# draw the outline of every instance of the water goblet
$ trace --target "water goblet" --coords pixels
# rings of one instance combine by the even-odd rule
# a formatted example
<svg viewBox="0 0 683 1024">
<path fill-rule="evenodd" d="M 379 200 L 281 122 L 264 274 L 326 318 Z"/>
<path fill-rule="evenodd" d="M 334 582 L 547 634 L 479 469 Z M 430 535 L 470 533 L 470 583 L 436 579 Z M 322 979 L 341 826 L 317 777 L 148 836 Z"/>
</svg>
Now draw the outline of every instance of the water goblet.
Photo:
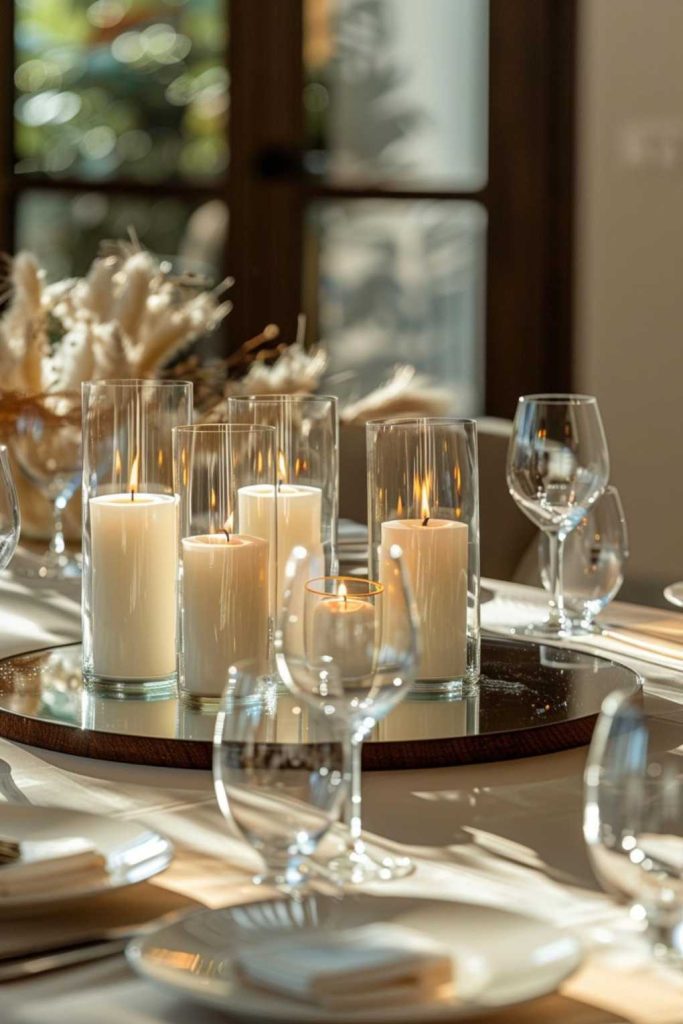
<svg viewBox="0 0 683 1024">
<path fill-rule="evenodd" d="M 13 557 L 18 542 L 20 531 L 20 514 L 18 500 L 10 465 L 7 447 L 0 444 L 0 570 L 5 569 Z"/>
<path fill-rule="evenodd" d="M 220 810 L 264 861 L 265 871 L 253 877 L 255 884 L 274 887 L 289 894 L 304 893 L 310 872 L 305 860 L 314 853 L 319 842 L 340 816 L 345 791 L 341 744 L 326 720 L 312 721 L 298 702 L 278 709 L 276 688 L 266 679 L 232 667 L 215 727 L 213 767 L 214 785 Z"/>
<path fill-rule="evenodd" d="M 80 487 L 81 477 L 81 399 L 78 393 L 66 392 L 43 396 L 41 404 L 19 416 L 12 445 L 13 454 L 20 468 L 29 481 L 52 503 L 53 513 L 52 534 L 48 550 L 42 557 L 37 575 L 43 578 L 59 578 L 79 576 L 81 572 L 79 562 L 67 553 L 63 527 L 63 513 L 69 501 Z"/>
<path fill-rule="evenodd" d="M 606 890 L 631 903 L 633 917 L 645 921 L 655 957 L 683 968 L 683 767 L 679 750 L 671 750 L 656 736 L 656 721 L 644 714 L 641 695 L 628 696 L 618 692 L 606 697 L 592 740 L 585 773 L 584 836 L 595 873 Z"/>
<path fill-rule="evenodd" d="M 600 632 L 600 628 L 595 623 L 595 618 L 615 597 L 623 582 L 623 567 L 629 553 L 626 523 L 622 504 L 617 488 L 609 485 L 603 494 L 585 513 L 578 524 L 566 538 L 563 548 L 563 565 L 562 569 L 564 608 L 568 626 L 573 635 Z M 551 592 L 549 542 L 546 534 L 541 534 L 539 541 L 539 558 L 541 579 L 545 589 Z"/>
<path fill-rule="evenodd" d="M 590 396 L 566 394 L 540 394 L 520 397 L 507 456 L 507 482 L 511 496 L 523 512 L 547 535 L 549 548 L 548 573 L 552 594 L 549 606 L 549 616 L 543 624 L 528 626 L 524 632 L 550 639 L 572 635 L 564 609 L 562 571 L 563 542 L 604 490 L 609 476 L 609 458 L 606 439 L 596 398 Z"/>
<path fill-rule="evenodd" d="M 414 682 L 418 655 L 415 613 L 398 546 L 382 553 L 381 582 L 353 577 L 310 577 L 310 558 L 304 549 L 296 548 L 287 567 L 287 581 L 281 625 L 275 641 L 280 674 L 287 687 L 335 727 L 343 742 L 344 772 L 349 784 L 344 818 L 347 827 L 345 851 L 327 865 L 337 883 L 359 884 L 378 879 L 386 880 L 406 875 L 414 868 L 409 858 L 385 856 L 375 859 L 362 841 L 361 786 L 361 758 L 363 741 L 378 722 L 405 697 Z"/>
</svg>

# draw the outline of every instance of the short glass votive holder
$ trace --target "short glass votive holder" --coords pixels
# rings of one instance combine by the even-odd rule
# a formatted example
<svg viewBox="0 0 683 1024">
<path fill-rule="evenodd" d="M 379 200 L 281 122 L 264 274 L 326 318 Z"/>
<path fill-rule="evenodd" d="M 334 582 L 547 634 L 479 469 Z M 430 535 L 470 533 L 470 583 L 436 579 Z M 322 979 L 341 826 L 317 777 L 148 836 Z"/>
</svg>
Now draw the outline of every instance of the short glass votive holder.
<svg viewBox="0 0 683 1024">
<path fill-rule="evenodd" d="M 204 709 L 218 706 L 231 669 L 246 671 L 256 677 L 269 675 L 271 666 L 274 590 L 275 579 L 269 569 L 271 548 L 275 540 L 275 502 L 263 502 L 254 514 L 255 494 L 275 492 L 275 432 L 274 427 L 238 424 L 201 424 L 176 428 L 173 433 L 175 490 L 180 500 L 180 573 L 179 604 L 181 635 L 179 690 L 182 701 L 189 706 Z"/>
<path fill-rule="evenodd" d="M 479 515 L 477 433 L 474 419 L 416 417 L 371 421 L 367 425 L 370 575 L 382 581 L 388 551 L 392 545 L 399 545 L 412 590 L 421 633 L 421 650 L 414 693 L 466 694 L 480 675 L 479 552 Z"/>
<path fill-rule="evenodd" d="M 172 427 L 191 422 L 193 389 L 190 382 L 137 380 L 112 381 L 102 380 L 82 384 L 83 450 L 83 562 L 82 585 L 83 674 L 86 685 L 129 694 L 151 693 L 174 688 L 177 677 L 177 647 L 178 500 L 173 491 L 172 456 Z"/>
<path fill-rule="evenodd" d="M 271 545 L 271 570 L 275 578 L 276 618 L 279 613 L 285 588 L 285 569 L 293 550 L 301 546 L 309 552 L 311 576 L 329 575 L 337 572 L 336 537 L 338 510 L 338 415 L 336 398 L 329 396 L 293 395 L 232 396 L 228 401 L 228 418 L 233 423 L 269 425 L 275 429 L 276 459 L 276 484 L 253 492 L 243 510 L 247 532 L 253 532 L 270 503 L 276 504 L 277 530 L 277 546 Z"/>
</svg>

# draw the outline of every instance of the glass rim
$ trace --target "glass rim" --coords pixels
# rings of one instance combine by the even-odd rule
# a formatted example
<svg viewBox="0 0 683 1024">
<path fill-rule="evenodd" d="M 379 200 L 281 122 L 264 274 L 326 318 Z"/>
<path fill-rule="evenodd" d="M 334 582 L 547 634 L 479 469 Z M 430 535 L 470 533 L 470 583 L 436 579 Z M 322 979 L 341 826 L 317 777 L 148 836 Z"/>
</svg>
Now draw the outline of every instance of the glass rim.
<svg viewBox="0 0 683 1024">
<path fill-rule="evenodd" d="M 263 404 L 273 403 L 288 404 L 297 404 L 305 401 L 318 402 L 331 402 L 334 404 L 338 401 L 337 396 L 331 395 L 309 394 L 274 393 L 262 394 L 238 395 L 228 397 L 228 402 L 242 403 L 251 402 L 259 402 Z"/>
<path fill-rule="evenodd" d="M 547 404 L 597 404 L 597 397 L 593 395 L 578 393 L 532 393 L 534 394 L 523 395 L 519 397 L 518 402 L 543 402 Z"/>
<path fill-rule="evenodd" d="M 397 416 L 393 417 L 379 417 L 366 420 L 366 427 L 371 427 L 375 428 L 383 426 L 413 426 L 417 424 L 422 424 L 448 426 L 448 425 L 477 426 L 477 419 L 473 417 L 441 416 Z"/>
<path fill-rule="evenodd" d="M 313 586 L 313 584 L 323 584 L 327 581 L 337 581 L 343 583 L 347 581 L 357 584 L 367 584 L 366 590 L 347 594 L 346 597 L 350 599 L 364 597 L 373 597 L 381 595 L 385 589 L 383 584 L 364 578 L 345 575 L 327 575 L 312 578 L 305 583 L 305 591 L 319 596 L 331 598 L 336 598 L 340 596 L 338 593 L 331 593 Z"/>
<path fill-rule="evenodd" d="M 232 433 L 247 434 L 253 432 L 261 432 L 275 436 L 276 428 L 271 424 L 219 423 L 200 423 L 196 424 L 181 424 L 172 428 L 172 434 L 215 434 L 219 435 Z"/>
<path fill-rule="evenodd" d="M 173 387 L 193 387 L 193 382 L 189 380 L 177 380 L 142 378 L 120 378 L 106 379 L 85 381 L 81 382 L 81 387 L 82 391 L 100 387 L 122 388 L 127 387 L 133 387 L 138 388 L 147 386 L 152 387 L 172 388 Z"/>
</svg>

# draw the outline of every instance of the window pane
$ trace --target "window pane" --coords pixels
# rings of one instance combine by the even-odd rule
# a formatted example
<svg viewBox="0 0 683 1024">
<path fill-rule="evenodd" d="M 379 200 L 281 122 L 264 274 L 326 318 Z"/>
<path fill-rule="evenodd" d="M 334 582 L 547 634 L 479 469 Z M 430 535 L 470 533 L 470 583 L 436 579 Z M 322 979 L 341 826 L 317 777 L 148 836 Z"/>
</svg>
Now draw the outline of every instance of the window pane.
<svg viewBox="0 0 683 1024">
<path fill-rule="evenodd" d="M 88 192 L 79 194 L 57 191 L 31 189 L 21 194 L 17 211 L 17 250 L 26 249 L 35 253 L 51 281 L 84 273 L 97 253 L 101 239 L 126 239 L 130 225 L 134 227 L 142 243 L 157 254 L 179 259 L 187 268 L 217 280 L 224 252 L 228 218 L 225 205 L 219 199 L 201 203 L 161 195 L 156 199 Z"/>
<path fill-rule="evenodd" d="M 488 0 L 307 0 L 305 57 L 308 79 L 304 97 L 311 149 L 326 152 L 328 176 L 338 182 L 383 180 L 465 190 L 483 187 L 487 176 Z"/>
<path fill-rule="evenodd" d="M 158 182 L 171 177 L 203 181 L 224 175 L 227 164 L 228 75 L 225 63 L 227 25 L 224 0 L 16 0 L 15 141 L 17 172 L 37 172 L 92 181 L 120 176 Z"/>
<path fill-rule="evenodd" d="M 306 279 L 309 308 L 316 330 L 330 357 L 326 386 L 345 399 L 354 400 L 386 380 L 394 364 L 407 363 L 432 376 L 434 384 L 452 391 L 454 412 L 461 415 L 476 414 L 483 410 L 483 315 L 486 212 L 478 203 L 449 201 L 354 200 L 317 202 L 309 212 Z"/>
</svg>

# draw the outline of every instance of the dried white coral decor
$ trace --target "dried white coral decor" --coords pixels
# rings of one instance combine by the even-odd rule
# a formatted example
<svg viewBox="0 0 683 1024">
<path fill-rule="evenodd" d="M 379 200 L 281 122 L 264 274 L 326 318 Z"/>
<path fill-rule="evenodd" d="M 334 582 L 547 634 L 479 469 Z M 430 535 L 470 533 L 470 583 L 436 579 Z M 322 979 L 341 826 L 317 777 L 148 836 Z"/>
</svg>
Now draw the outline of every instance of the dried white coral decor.
<svg viewBox="0 0 683 1024">
<path fill-rule="evenodd" d="M 106 253 L 94 260 L 86 276 L 46 285 L 44 272 L 33 255 L 22 251 L 13 259 L 5 257 L 6 272 L 3 291 L 10 304 L 0 321 L 0 377 L 3 389 L 35 394 L 76 390 L 85 379 L 153 377 L 182 350 L 217 326 L 231 309 L 231 303 L 222 297 L 232 282 L 227 280 L 211 290 L 199 278 L 173 275 L 169 266 L 133 242 L 108 245 Z"/>
</svg>

